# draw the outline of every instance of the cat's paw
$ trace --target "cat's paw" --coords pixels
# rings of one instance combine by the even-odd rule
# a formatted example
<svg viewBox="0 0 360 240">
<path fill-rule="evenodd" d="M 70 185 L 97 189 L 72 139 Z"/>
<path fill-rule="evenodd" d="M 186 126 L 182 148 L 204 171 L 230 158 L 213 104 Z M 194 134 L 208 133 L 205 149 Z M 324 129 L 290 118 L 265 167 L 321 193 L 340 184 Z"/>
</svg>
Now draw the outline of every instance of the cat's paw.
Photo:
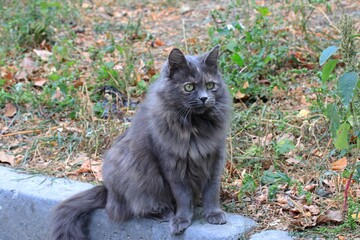
<svg viewBox="0 0 360 240">
<path fill-rule="evenodd" d="M 185 229 L 191 225 L 191 218 L 187 218 L 182 216 L 178 216 L 174 215 L 170 220 L 170 230 L 171 234 L 181 234 Z"/>
<path fill-rule="evenodd" d="M 220 210 L 212 212 L 205 214 L 205 218 L 208 223 L 213 224 L 223 224 L 227 223 L 226 216 L 224 212 Z"/>
</svg>

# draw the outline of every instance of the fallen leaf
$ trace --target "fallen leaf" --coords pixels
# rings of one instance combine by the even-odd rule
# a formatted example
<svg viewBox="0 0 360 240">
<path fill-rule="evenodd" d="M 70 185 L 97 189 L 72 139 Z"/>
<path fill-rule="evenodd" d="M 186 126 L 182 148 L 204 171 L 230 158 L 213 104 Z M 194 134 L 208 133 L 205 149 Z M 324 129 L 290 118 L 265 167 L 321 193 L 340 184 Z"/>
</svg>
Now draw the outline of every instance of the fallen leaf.
<svg viewBox="0 0 360 240">
<path fill-rule="evenodd" d="M 235 98 L 239 100 L 240 100 L 246 97 L 246 94 L 244 94 L 239 91 L 235 94 Z"/>
<path fill-rule="evenodd" d="M 304 205 L 304 207 L 303 205 L 304 209 L 308 210 L 311 214 L 312 215 L 318 215 L 320 214 L 320 210 L 319 207 L 318 207 L 315 205 L 309 205 L 311 206 Z"/>
<path fill-rule="evenodd" d="M 307 118 L 310 112 L 310 111 L 306 109 L 302 109 L 302 111 L 301 109 L 297 115 L 298 118 Z"/>
<path fill-rule="evenodd" d="M 285 97 L 287 93 L 285 90 L 281 89 L 280 89 L 276 86 L 274 86 L 273 90 L 272 88 L 272 93 L 274 98 L 277 98 L 281 99 Z"/>
<path fill-rule="evenodd" d="M 358 214 L 352 214 L 351 217 L 358 223 L 360 223 L 360 213 L 356 213 Z"/>
<path fill-rule="evenodd" d="M 311 191 L 315 189 L 318 185 L 319 184 L 309 184 L 305 186 L 304 189 L 306 191 Z"/>
<path fill-rule="evenodd" d="M 34 86 L 40 87 L 44 87 L 42 86 L 48 81 L 45 79 L 39 79 L 41 80 L 37 80 L 34 82 Z"/>
<path fill-rule="evenodd" d="M 60 89 L 61 88 L 57 88 L 55 92 L 52 97 L 52 100 L 58 100 L 58 101 L 62 99 L 64 97 Z"/>
<path fill-rule="evenodd" d="M 276 197 L 276 202 L 280 203 L 281 204 L 288 204 L 288 200 L 286 196 L 282 194 L 277 194 Z"/>
<path fill-rule="evenodd" d="M 27 74 L 26 71 L 22 70 L 18 72 L 15 74 L 15 79 L 19 81 L 19 80 L 23 80 L 27 78 Z"/>
<path fill-rule="evenodd" d="M 344 157 L 340 159 L 331 164 L 331 169 L 335 171 L 340 171 L 345 169 L 347 165 L 347 159 L 348 158 Z"/>
<path fill-rule="evenodd" d="M 4 116 L 7 117 L 12 117 L 17 113 L 17 109 L 13 104 L 9 102 L 10 103 L 6 103 L 5 106 L 5 111 Z"/>
<path fill-rule="evenodd" d="M 316 224 L 319 224 L 331 222 L 335 222 L 339 223 L 343 221 L 343 214 L 341 210 L 330 210 L 323 214 L 319 215 L 316 219 Z"/>
<path fill-rule="evenodd" d="M 271 133 L 267 134 L 267 135 L 260 138 L 260 142 L 261 146 L 266 146 L 270 145 L 273 139 L 273 135 L 274 134 Z"/>
<path fill-rule="evenodd" d="M 295 158 L 291 158 L 293 157 L 289 158 L 285 161 L 289 164 L 295 164 L 293 165 L 298 164 L 301 162 L 301 161 Z"/>
<path fill-rule="evenodd" d="M 20 65 L 24 71 L 28 74 L 32 74 L 34 72 L 38 70 L 38 67 L 37 67 L 35 62 L 30 54 L 28 54 L 28 56 L 27 54 Z"/>
<path fill-rule="evenodd" d="M 89 160 L 86 160 L 76 172 L 80 174 L 81 173 L 89 172 L 93 174 L 99 182 L 103 180 L 102 175 L 102 161 L 96 161 L 88 159 Z"/>
<path fill-rule="evenodd" d="M 245 83 L 244 81 L 243 88 L 246 89 L 249 87 L 249 84 L 247 80 Z"/>
<path fill-rule="evenodd" d="M 40 57 L 40 59 L 44 61 L 48 61 L 53 54 L 53 53 L 50 52 L 46 50 L 39 50 L 35 49 L 33 50 L 38 57 Z"/>
<path fill-rule="evenodd" d="M 6 153 L 2 151 L 0 151 L 0 162 L 10 164 L 12 166 L 16 165 L 15 164 L 15 157 L 11 155 L 9 155 Z"/>
<path fill-rule="evenodd" d="M 73 82 L 73 86 L 76 88 L 78 88 L 84 85 L 84 81 L 82 79 L 78 79 Z"/>
<path fill-rule="evenodd" d="M 166 43 L 162 41 L 157 38 L 156 39 L 154 43 L 155 48 L 156 47 L 160 46 L 164 46 L 165 44 Z"/>
</svg>

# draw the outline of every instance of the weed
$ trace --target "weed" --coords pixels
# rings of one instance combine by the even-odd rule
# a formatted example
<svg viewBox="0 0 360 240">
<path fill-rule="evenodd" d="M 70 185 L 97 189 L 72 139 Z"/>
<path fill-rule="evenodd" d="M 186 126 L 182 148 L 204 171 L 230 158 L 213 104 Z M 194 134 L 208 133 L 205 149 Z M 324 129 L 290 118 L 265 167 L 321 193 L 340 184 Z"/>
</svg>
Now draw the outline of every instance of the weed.
<svg viewBox="0 0 360 240">
<path fill-rule="evenodd" d="M 225 80 L 228 84 L 233 95 L 235 95 L 240 92 L 245 95 L 260 96 L 260 97 L 269 95 L 269 88 L 265 85 L 260 83 L 260 80 L 264 80 L 265 76 L 269 78 L 275 73 L 280 64 L 285 61 L 288 47 L 280 43 L 279 39 L 284 36 L 280 34 L 275 34 L 268 19 L 270 12 L 267 7 L 256 6 L 257 15 L 253 23 L 248 26 L 241 25 L 240 16 L 236 14 L 235 18 L 238 21 L 231 22 L 227 19 L 228 14 L 225 15 L 218 11 L 213 11 L 212 16 L 215 22 L 221 22 L 221 25 L 217 24 L 216 26 L 209 29 L 209 36 L 214 44 L 221 44 L 226 53 L 221 57 L 219 65 L 223 70 Z M 234 8 L 237 6 L 231 5 L 230 8 Z"/>
<path fill-rule="evenodd" d="M 56 38 L 55 34 L 59 29 L 59 27 L 69 27 L 76 18 L 77 14 L 76 8 L 72 7 L 74 4 L 69 5 L 66 1 L 61 0 L 57 1 L 27 0 L 17 0 L 15 1 L 2 1 L 0 8 L 0 14 L 2 17 L 0 21 L 1 35 L 0 42 L 2 42 L 1 50 L 4 52 L 13 51 L 23 51 L 27 49 L 36 47 L 44 41 L 53 43 Z"/>
<path fill-rule="evenodd" d="M 342 74 L 338 79 L 338 89 L 334 98 L 339 100 L 335 103 L 328 104 L 327 109 L 327 115 L 331 123 L 330 127 L 331 133 L 334 139 L 334 144 L 336 149 L 344 153 L 349 152 L 349 156 L 354 159 L 351 165 L 351 170 L 345 190 L 344 195 L 344 211 L 347 212 L 347 203 L 348 191 L 353 174 L 359 170 L 356 164 L 360 150 L 360 125 L 358 119 L 358 114 L 360 110 L 360 94 L 358 88 L 358 72 L 359 63 L 356 59 L 356 52 L 355 41 L 353 33 L 353 22 L 351 17 L 344 15 L 340 22 L 341 38 L 340 47 L 334 46 L 330 46 L 323 51 L 320 57 L 320 65 L 324 65 L 322 73 L 322 80 L 327 81 L 330 74 L 334 69 L 339 60 L 335 59 L 327 60 L 339 49 L 342 54 L 342 61 L 346 64 Z"/>
</svg>

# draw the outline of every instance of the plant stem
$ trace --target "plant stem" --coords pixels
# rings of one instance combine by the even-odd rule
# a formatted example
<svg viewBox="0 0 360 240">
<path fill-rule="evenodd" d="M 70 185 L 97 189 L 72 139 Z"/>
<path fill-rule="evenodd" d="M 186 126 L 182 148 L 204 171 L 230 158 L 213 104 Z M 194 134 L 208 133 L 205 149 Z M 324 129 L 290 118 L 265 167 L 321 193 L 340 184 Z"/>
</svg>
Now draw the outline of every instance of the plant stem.
<svg viewBox="0 0 360 240">
<path fill-rule="evenodd" d="M 352 179 L 353 174 L 355 170 L 355 167 L 353 167 L 353 168 L 350 175 L 348 180 L 347 181 L 346 186 L 344 192 L 344 198 L 343 211 L 345 215 L 347 215 L 348 209 L 348 203 L 347 205 L 348 199 L 348 194 L 350 186 Z"/>
</svg>

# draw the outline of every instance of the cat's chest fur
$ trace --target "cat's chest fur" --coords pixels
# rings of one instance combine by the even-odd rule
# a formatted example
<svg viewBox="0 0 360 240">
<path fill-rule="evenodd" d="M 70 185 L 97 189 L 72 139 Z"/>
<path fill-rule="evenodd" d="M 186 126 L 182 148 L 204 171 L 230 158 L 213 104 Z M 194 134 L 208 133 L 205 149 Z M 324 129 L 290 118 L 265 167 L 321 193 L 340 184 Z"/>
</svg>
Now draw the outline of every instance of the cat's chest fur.
<svg viewBox="0 0 360 240">
<path fill-rule="evenodd" d="M 160 149 L 165 150 L 172 154 L 176 158 L 181 159 L 184 161 L 194 162 L 201 161 L 206 158 L 215 153 L 220 148 L 218 139 L 223 137 L 223 131 L 221 127 L 211 121 L 210 116 L 205 115 L 201 116 L 193 115 L 185 125 L 180 119 L 172 117 L 169 112 L 168 114 L 159 115 L 154 118 L 152 122 L 153 138 L 156 138 Z"/>
</svg>

